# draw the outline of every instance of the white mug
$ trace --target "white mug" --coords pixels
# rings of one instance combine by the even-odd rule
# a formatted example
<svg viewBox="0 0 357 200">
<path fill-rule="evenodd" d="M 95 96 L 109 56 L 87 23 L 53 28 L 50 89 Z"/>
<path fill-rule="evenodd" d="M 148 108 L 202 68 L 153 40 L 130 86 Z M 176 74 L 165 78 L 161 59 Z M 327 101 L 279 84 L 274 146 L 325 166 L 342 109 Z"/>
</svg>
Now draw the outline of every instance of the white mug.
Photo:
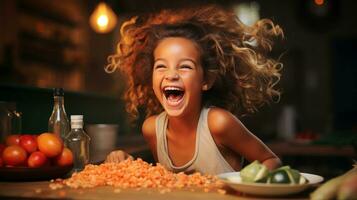
<svg viewBox="0 0 357 200">
<path fill-rule="evenodd" d="M 115 149 L 118 135 L 118 130 L 119 126 L 115 124 L 87 124 L 85 127 L 86 133 L 90 136 L 91 140 L 90 144 L 91 152 L 100 151 L 110 151 Z"/>
</svg>

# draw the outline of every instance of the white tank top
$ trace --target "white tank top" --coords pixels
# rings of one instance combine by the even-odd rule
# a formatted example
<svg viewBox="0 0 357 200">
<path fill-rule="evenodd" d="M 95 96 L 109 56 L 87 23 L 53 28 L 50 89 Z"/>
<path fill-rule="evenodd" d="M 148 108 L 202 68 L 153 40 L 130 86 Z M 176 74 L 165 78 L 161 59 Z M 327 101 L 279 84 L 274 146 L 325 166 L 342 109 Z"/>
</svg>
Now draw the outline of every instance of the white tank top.
<svg viewBox="0 0 357 200">
<path fill-rule="evenodd" d="M 158 161 L 164 166 L 168 169 L 174 172 L 181 172 L 183 171 L 189 173 L 195 172 L 199 172 L 205 174 L 210 174 L 214 175 L 229 172 L 233 172 L 234 170 L 221 154 L 212 137 L 208 126 L 207 115 L 208 117 L 209 108 L 203 108 L 200 115 L 197 128 L 196 135 L 196 139 L 195 152 L 193 157 L 190 161 L 185 164 L 181 166 L 174 166 L 169 156 L 168 151 L 166 132 L 167 132 L 168 117 L 165 111 L 159 114 L 156 120 L 156 129 L 157 147 L 157 151 Z"/>
</svg>

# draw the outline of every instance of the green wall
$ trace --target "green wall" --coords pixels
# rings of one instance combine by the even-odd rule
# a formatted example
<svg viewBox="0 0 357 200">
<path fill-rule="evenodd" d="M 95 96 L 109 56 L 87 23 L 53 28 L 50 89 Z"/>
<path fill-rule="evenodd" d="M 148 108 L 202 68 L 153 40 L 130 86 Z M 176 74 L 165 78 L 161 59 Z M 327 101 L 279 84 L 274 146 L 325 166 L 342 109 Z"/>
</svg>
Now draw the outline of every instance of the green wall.
<svg viewBox="0 0 357 200">
<path fill-rule="evenodd" d="M 53 108 L 53 103 L 52 88 L 41 88 L 7 85 L 0 85 L 0 101 L 16 102 L 17 106 L 17 110 L 22 112 L 22 133 L 35 134 L 47 131 L 47 124 Z M 113 124 L 118 124 L 120 128 L 119 134 L 126 134 L 133 131 L 128 124 L 123 102 L 120 98 L 100 95 L 89 93 L 75 92 L 65 91 L 65 107 L 67 115 L 80 114 L 84 115 L 84 124 L 100 124 L 104 123 Z"/>
</svg>

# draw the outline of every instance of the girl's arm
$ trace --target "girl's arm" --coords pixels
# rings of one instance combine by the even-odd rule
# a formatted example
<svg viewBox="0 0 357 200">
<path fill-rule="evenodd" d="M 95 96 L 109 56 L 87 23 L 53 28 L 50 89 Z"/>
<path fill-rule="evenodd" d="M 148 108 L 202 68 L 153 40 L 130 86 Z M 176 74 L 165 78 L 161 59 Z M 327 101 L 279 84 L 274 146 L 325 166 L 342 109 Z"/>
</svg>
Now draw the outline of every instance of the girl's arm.
<svg viewBox="0 0 357 200">
<path fill-rule="evenodd" d="M 156 128 L 155 124 L 156 120 L 156 116 L 151 116 L 145 120 L 142 126 L 142 132 L 144 137 L 150 148 L 154 158 L 156 162 L 158 161 L 157 157 L 156 138 Z"/>
<path fill-rule="evenodd" d="M 155 160 L 157 161 L 156 146 L 155 120 L 156 118 L 157 117 L 153 116 L 148 118 L 144 121 L 142 128 L 143 135 L 149 146 L 151 150 Z M 129 154 L 124 151 L 120 150 L 116 150 L 111 152 L 110 152 L 107 156 L 105 160 L 106 164 L 108 162 L 113 162 L 118 163 L 125 160 L 129 158 L 132 159 L 134 158 Z"/>
<path fill-rule="evenodd" d="M 223 146 L 232 150 L 238 154 L 242 156 L 251 162 L 255 160 L 258 160 L 265 165 L 270 169 L 273 169 L 281 166 L 281 162 L 279 158 L 258 138 L 249 131 L 234 115 L 227 111 L 219 108 L 212 108 L 208 115 L 208 125 L 212 135 L 217 143 Z"/>
</svg>

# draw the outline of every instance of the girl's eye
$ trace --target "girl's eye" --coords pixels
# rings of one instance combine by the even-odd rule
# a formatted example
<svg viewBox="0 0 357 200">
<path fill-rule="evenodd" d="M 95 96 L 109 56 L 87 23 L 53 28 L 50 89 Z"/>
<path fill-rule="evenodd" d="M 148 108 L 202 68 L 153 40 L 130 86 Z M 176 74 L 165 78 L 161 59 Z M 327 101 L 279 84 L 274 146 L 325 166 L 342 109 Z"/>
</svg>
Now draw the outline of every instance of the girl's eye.
<svg viewBox="0 0 357 200">
<path fill-rule="evenodd" d="M 158 69 L 165 68 L 165 65 L 162 65 L 158 64 L 160 65 L 156 65 L 155 64 L 154 69 Z"/>
<path fill-rule="evenodd" d="M 181 66 L 180 67 L 180 68 L 185 69 L 192 69 L 194 68 L 189 65 L 183 65 Z"/>
</svg>

